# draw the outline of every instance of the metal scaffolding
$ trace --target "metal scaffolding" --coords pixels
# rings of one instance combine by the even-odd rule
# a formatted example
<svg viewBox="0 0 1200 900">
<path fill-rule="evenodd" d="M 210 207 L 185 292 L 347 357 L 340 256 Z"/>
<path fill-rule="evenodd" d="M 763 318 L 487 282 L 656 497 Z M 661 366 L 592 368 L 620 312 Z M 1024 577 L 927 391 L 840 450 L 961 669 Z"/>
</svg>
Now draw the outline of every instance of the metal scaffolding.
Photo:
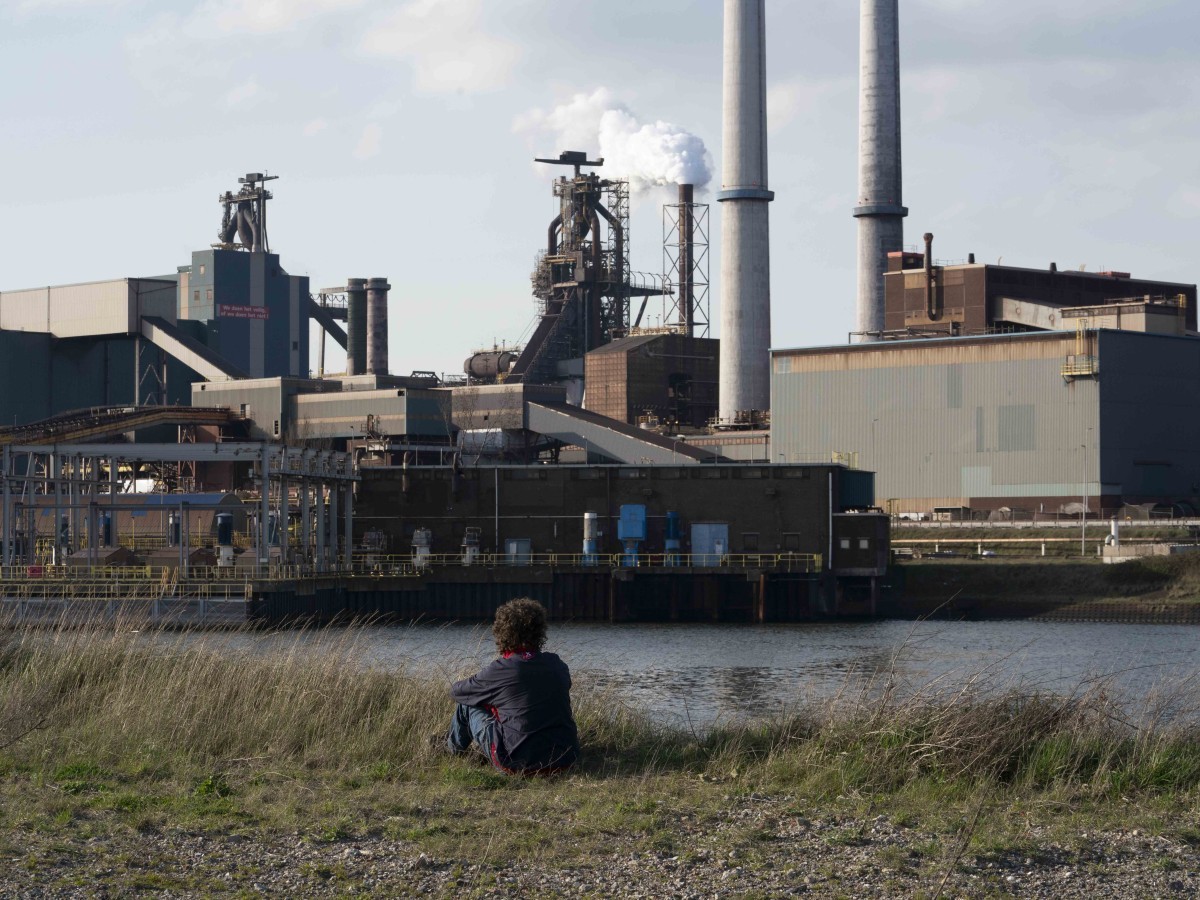
<svg viewBox="0 0 1200 900">
<path fill-rule="evenodd" d="M 693 185 L 679 185 L 679 202 L 663 206 L 663 279 L 665 284 L 675 284 L 677 291 L 664 295 L 663 328 L 690 336 L 705 338 L 709 336 L 709 294 L 709 205 L 693 202 Z"/>
<path fill-rule="evenodd" d="M 627 181 L 600 178 L 595 172 L 584 173 L 581 168 L 601 166 L 604 159 L 589 160 L 584 152 L 566 151 L 557 159 L 537 160 L 548 164 L 573 166 L 574 176 L 557 178 L 552 188 L 560 209 L 548 227 L 546 248 L 537 255 L 531 278 L 532 291 L 538 302 L 541 321 L 506 377 L 510 380 L 538 383 L 554 381 L 562 377 L 556 364 L 584 356 L 587 352 L 628 334 L 631 295 L 645 295 L 630 285 L 629 250 L 629 190 Z"/>
<path fill-rule="evenodd" d="M 137 494 L 137 474 L 149 466 L 190 463 L 209 464 L 243 463 L 252 466 L 258 489 L 253 529 L 253 560 L 258 568 L 279 564 L 295 565 L 319 573 L 345 571 L 352 565 L 354 486 L 358 479 L 352 455 L 324 450 L 291 448 L 268 443 L 182 444 L 61 444 L 5 445 L 1 451 L 2 515 L 0 519 L 0 561 L 4 566 L 66 563 L 67 559 L 94 568 L 102 548 L 120 545 L 120 534 L 106 533 L 105 522 L 112 529 L 117 510 L 172 509 L 170 494 Z M 181 570 L 186 573 L 190 535 L 178 534 Z M 40 533 L 38 521 L 48 510 L 53 515 L 48 535 Z M 180 520 L 186 532 L 188 502 L 184 494 L 179 501 Z M 298 515 L 292 515 L 292 497 L 299 506 Z M 288 539 L 294 525 L 300 540 Z"/>
</svg>

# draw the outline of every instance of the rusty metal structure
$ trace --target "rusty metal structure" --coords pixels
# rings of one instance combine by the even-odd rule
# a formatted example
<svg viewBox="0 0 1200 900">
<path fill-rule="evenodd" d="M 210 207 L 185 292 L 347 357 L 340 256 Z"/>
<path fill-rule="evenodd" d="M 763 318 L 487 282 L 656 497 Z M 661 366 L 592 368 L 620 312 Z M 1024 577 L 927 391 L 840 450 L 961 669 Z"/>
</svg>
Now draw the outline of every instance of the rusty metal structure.
<svg viewBox="0 0 1200 900">
<path fill-rule="evenodd" d="M 709 334 L 709 205 L 695 202 L 693 184 L 679 184 L 678 203 L 663 205 L 663 283 L 678 287 L 674 293 L 666 292 L 663 325 L 670 330 L 691 337 L 707 338 Z"/>
<path fill-rule="evenodd" d="M 574 174 L 556 179 L 552 188 L 560 209 L 549 225 L 546 248 L 538 254 L 531 278 L 533 293 L 539 304 L 540 322 L 507 375 L 507 380 L 546 384 L 570 376 L 561 364 L 582 358 L 586 352 L 628 333 L 630 296 L 646 290 L 631 287 L 629 260 L 629 205 L 628 182 L 602 178 L 594 172 L 583 172 L 584 167 L 602 167 L 604 159 L 589 160 L 583 151 L 565 151 L 556 159 L 537 159 L 544 164 L 570 166 Z"/>
<path fill-rule="evenodd" d="M 253 252 L 270 252 L 267 238 L 266 203 L 273 196 L 266 188 L 266 183 L 279 177 L 256 172 L 237 178 L 241 187 L 237 193 L 227 191 L 217 199 L 224 209 L 223 221 L 218 235 L 220 248 L 245 250 Z M 236 235 L 240 243 L 233 241 Z"/>
</svg>

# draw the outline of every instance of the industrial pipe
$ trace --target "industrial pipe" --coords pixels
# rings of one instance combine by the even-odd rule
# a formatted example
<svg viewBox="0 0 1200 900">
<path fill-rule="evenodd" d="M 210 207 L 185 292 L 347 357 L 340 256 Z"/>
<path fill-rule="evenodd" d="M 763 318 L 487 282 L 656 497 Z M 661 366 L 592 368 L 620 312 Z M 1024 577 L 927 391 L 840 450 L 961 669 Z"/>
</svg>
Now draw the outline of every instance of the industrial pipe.
<svg viewBox="0 0 1200 900">
<path fill-rule="evenodd" d="M 586 353 L 600 344 L 600 321 L 599 282 L 601 277 L 603 256 L 600 232 L 599 218 L 596 214 L 597 208 L 610 216 L 599 204 L 591 204 L 587 216 L 592 238 L 592 284 L 585 294 L 588 298 L 588 307 L 584 312 L 586 324 L 584 347 Z"/>
<path fill-rule="evenodd" d="M 599 202 L 593 201 L 592 206 L 606 219 L 614 233 L 615 270 L 612 276 L 613 282 L 618 286 L 624 283 L 625 278 L 623 269 L 624 261 L 624 242 L 625 238 L 623 229 L 618 219 Z"/>
<path fill-rule="evenodd" d="M 558 236 L 563 220 L 561 212 L 551 221 L 548 229 L 547 252 L 550 256 L 558 253 Z"/>
<path fill-rule="evenodd" d="M 367 323 L 366 279 L 358 278 L 347 279 L 347 366 L 346 373 L 351 376 L 366 374 Z"/>
<path fill-rule="evenodd" d="M 938 311 L 935 306 L 934 283 L 932 252 L 932 242 L 934 237 L 932 233 L 924 233 L 925 254 L 924 260 L 926 313 L 929 319 L 935 321 L 938 317 Z"/>
<path fill-rule="evenodd" d="M 387 375 L 389 370 L 388 359 L 388 292 L 391 287 L 386 278 L 370 278 L 367 283 L 367 329 L 368 333 L 366 367 L 367 374 L 378 375 Z"/>
<path fill-rule="evenodd" d="M 694 308 L 693 304 L 694 286 L 693 278 L 694 258 L 694 186 L 690 184 L 678 184 L 678 198 L 679 212 L 677 225 L 678 229 L 678 272 L 679 280 L 678 309 L 679 323 L 682 327 L 685 335 L 692 336 L 694 331 Z"/>
</svg>

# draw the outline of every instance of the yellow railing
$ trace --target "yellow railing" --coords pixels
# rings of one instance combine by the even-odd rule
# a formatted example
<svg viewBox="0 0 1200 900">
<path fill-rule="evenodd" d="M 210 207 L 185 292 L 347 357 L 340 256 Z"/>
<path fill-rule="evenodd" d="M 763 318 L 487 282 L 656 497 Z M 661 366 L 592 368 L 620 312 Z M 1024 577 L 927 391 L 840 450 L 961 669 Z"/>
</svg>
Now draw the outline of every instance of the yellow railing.
<svg viewBox="0 0 1200 900">
<path fill-rule="evenodd" d="M 355 551 L 349 571 L 344 557 L 328 564 L 322 573 L 312 564 L 241 564 L 234 567 L 188 566 L 185 573 L 176 566 L 116 566 L 14 565 L 0 568 L 0 595 L 11 597 L 16 590 L 31 587 L 39 595 L 51 589 L 59 594 L 75 590 L 69 586 L 106 585 L 105 596 L 117 596 L 123 591 L 142 595 L 148 591 L 170 596 L 173 591 L 195 593 L 208 586 L 215 590 L 237 590 L 254 582 L 292 580 L 317 577 L 347 577 L 416 576 L 438 568 L 631 568 L 656 568 L 755 569 L 800 573 L 820 573 L 824 557 L 815 553 L 729 554 L 643 553 L 627 558 L 625 554 L 569 554 L 547 553 L 516 555 L 480 553 L 468 565 L 461 554 L 432 554 L 419 559 L 411 554 L 379 554 Z"/>
<path fill-rule="evenodd" d="M 628 559 L 624 553 L 610 554 L 552 553 L 508 554 L 478 553 L 468 562 L 465 554 L 431 554 L 421 557 L 411 554 L 389 554 L 354 551 L 354 568 L 384 574 L 391 572 L 438 568 L 490 567 L 607 568 L 734 568 L 767 569 L 797 572 L 820 572 L 823 559 L 822 555 L 794 553 L 734 554 L 639 553 Z"/>
</svg>

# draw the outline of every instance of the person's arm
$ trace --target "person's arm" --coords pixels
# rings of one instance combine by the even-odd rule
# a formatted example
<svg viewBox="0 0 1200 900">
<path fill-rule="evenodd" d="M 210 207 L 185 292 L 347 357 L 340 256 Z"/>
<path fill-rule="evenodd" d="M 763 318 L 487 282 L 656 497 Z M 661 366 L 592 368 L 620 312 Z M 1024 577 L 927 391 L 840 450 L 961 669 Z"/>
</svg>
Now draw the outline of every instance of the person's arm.
<svg viewBox="0 0 1200 900">
<path fill-rule="evenodd" d="M 488 707 L 493 706 L 497 688 L 493 670 L 497 663 L 492 663 L 477 674 L 453 684 L 450 691 L 452 699 L 456 702 L 471 707 Z"/>
</svg>

